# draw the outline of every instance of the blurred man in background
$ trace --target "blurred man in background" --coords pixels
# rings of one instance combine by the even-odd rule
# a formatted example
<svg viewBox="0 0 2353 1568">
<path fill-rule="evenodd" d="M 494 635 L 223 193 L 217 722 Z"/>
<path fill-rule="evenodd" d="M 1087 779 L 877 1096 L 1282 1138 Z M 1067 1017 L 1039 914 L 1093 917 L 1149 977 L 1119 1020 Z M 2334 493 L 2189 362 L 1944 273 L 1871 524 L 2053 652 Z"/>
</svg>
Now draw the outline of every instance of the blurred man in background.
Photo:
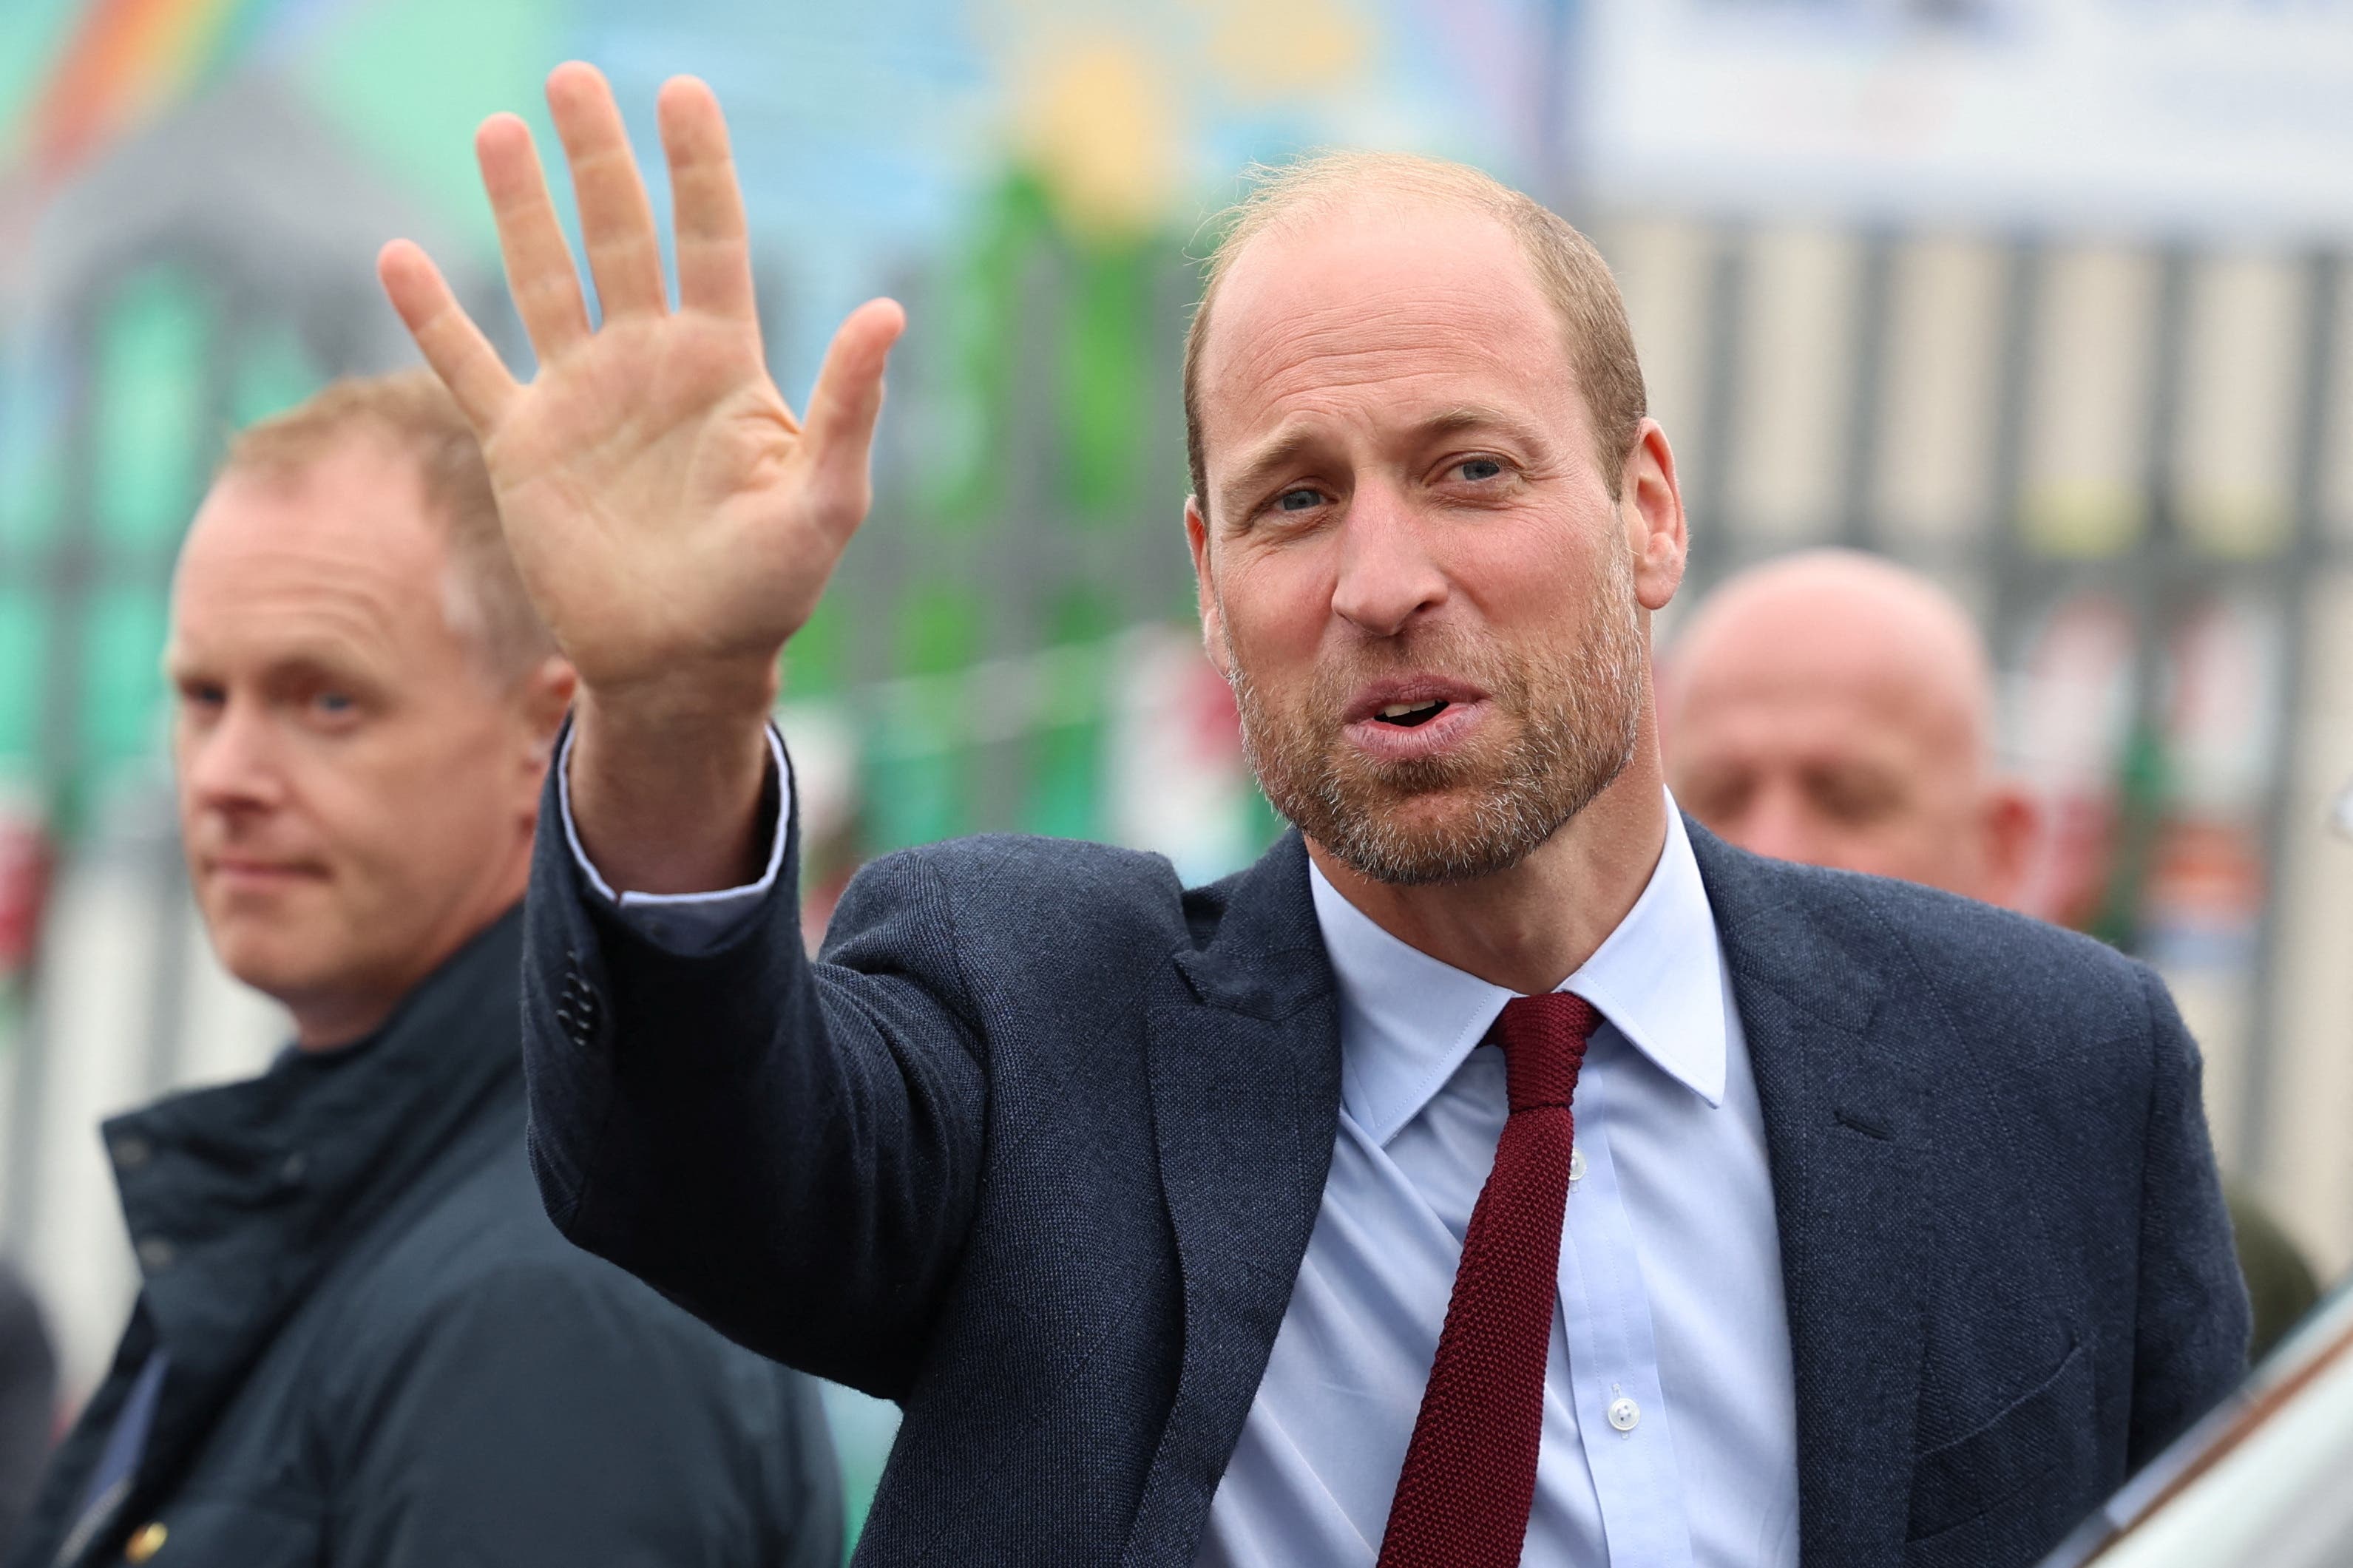
<svg viewBox="0 0 2353 1568">
<path fill-rule="evenodd" d="M 2022 885 L 2036 824 L 2028 794 L 1993 771 L 1991 751 L 1993 682 L 1987 652 L 1968 613 L 1935 584 L 1891 563 L 1852 552 L 1821 551 L 1789 556 L 1732 579 L 1697 608 L 1662 666 L 1662 717 L 1672 786 L 1684 809 L 1728 841 L 1768 857 L 1909 879 L 1999 905 L 2013 902 Z"/>
<path fill-rule="evenodd" d="M 840 1554 L 840 1500 L 813 1385 L 728 1343 L 619 1270 L 569 1247 L 545 1219 L 525 1163 L 518 986 L 521 910 L 540 784 L 575 679 L 530 609 L 502 544 L 479 447 L 433 378 L 417 374 L 341 384 L 240 437 L 194 522 L 178 566 L 169 650 L 182 835 L 199 908 L 226 967 L 290 1010 L 296 1039 L 260 1079 L 172 1098 L 104 1129 L 145 1283 L 111 1372 L 58 1458 L 14 1561 L 26 1567 L 153 1559 L 255 1568 L 298 1564 L 833 1564 Z"/>
<path fill-rule="evenodd" d="M 1680 804 L 1710 830 L 1741 847 L 1779 858 L 1912 880 L 1991 903 L 2014 906 L 2025 886 L 2037 825 L 2031 795 L 1994 765 L 1994 683 L 1989 653 L 1973 620 L 1957 600 L 1925 577 L 1881 559 L 1843 550 L 1791 554 L 1730 579 L 1697 609 L 1662 667 L 1662 721 L 1670 782 Z M 2259 1360 L 2318 1296 L 2312 1268 L 2275 1222 L 2244 1191 L 2226 1183 L 2239 1255 L 2254 1308 L 2252 1354 Z"/>
</svg>

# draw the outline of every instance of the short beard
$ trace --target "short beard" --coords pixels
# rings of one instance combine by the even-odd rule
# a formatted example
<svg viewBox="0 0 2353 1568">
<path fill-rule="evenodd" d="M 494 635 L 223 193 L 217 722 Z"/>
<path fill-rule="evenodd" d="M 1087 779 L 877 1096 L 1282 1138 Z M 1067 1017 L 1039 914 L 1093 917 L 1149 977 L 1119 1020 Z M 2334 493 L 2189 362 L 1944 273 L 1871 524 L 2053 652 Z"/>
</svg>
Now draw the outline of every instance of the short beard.
<svg viewBox="0 0 2353 1568">
<path fill-rule="evenodd" d="M 1506 667 L 1460 634 L 1428 633 L 1370 646 L 1356 668 L 1319 670 L 1303 711 L 1277 712 L 1236 657 L 1229 630 L 1224 649 L 1249 764 L 1273 807 L 1345 865 L 1372 880 L 1403 886 L 1458 883 L 1493 876 L 1518 865 L 1615 782 L 1632 760 L 1640 731 L 1649 653 L 1636 611 L 1630 560 L 1615 549 L 1589 602 L 1584 633 L 1565 655 L 1546 651 Z M 1382 667 L 1469 679 L 1484 689 L 1497 719 L 1519 721 L 1500 753 L 1386 764 L 1344 746 L 1341 715 L 1362 681 L 1386 672 Z"/>
</svg>

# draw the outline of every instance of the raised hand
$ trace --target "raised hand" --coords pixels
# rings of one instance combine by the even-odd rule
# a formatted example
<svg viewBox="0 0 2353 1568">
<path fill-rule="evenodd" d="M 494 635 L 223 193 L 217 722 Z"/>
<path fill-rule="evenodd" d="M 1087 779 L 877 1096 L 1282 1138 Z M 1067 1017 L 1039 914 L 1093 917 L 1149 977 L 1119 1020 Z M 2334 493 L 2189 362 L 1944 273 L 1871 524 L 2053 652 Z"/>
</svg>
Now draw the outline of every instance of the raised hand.
<svg viewBox="0 0 2353 1568">
<path fill-rule="evenodd" d="M 520 385 L 417 245 L 395 240 L 379 256 L 379 277 L 408 329 L 480 437 L 507 539 L 529 593 L 580 677 L 571 796 L 583 843 L 617 888 L 670 892 L 726 885 L 760 857 L 753 825 L 766 757 L 759 730 L 773 695 L 778 650 L 807 619 L 870 502 L 869 458 L 888 352 L 904 324 L 898 305 L 878 299 L 851 314 L 834 338 L 803 421 L 796 418 L 764 368 L 743 206 L 719 104 L 702 81 L 674 78 L 659 95 L 659 124 L 672 179 L 679 309 L 669 309 L 652 213 L 608 85 L 592 67 L 571 62 L 551 73 L 547 96 L 570 165 L 603 324 L 591 331 L 579 281 L 526 125 L 509 113 L 484 121 L 476 144 L 514 300 L 540 361 L 535 380 Z"/>
<path fill-rule="evenodd" d="M 675 78 L 660 90 L 658 119 L 672 182 L 680 308 L 669 310 L 653 216 L 608 85 L 592 67 L 572 62 L 551 73 L 547 97 L 569 161 L 603 324 L 591 331 L 579 281 L 526 125 L 512 113 L 491 117 L 479 131 L 476 147 L 514 300 L 540 361 L 536 379 L 519 385 L 417 246 L 395 240 L 378 259 L 383 284 L 428 362 L 460 403 L 482 441 L 506 533 L 527 588 L 588 690 L 603 697 L 770 668 L 785 640 L 805 622 L 870 501 L 869 449 L 882 395 L 883 362 L 904 321 L 894 302 L 875 300 L 853 313 L 836 334 L 803 423 L 796 418 L 764 368 L 742 202 L 718 101 L 702 81 Z"/>
</svg>

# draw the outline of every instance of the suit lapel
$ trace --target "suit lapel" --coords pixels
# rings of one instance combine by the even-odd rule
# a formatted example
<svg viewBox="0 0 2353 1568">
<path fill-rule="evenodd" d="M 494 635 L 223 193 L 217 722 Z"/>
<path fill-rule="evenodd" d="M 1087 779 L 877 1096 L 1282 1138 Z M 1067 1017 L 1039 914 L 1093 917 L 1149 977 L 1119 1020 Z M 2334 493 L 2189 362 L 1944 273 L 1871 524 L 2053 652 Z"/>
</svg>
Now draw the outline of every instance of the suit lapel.
<svg viewBox="0 0 2353 1568">
<path fill-rule="evenodd" d="M 1885 963 L 1868 961 L 1869 932 L 1833 929 L 1841 901 L 1825 876 L 1777 866 L 1730 849 L 1693 824 L 1690 832 L 1724 945 L 1764 1115 L 1784 1271 L 1796 1389 L 1801 1560 L 1806 1568 L 1866 1568 L 1900 1562 L 1905 1538 L 1922 1347 L 1921 1289 L 1934 1249 L 1926 1219 L 1924 1089 L 1900 1050 L 1874 1041 L 1870 1027 L 1880 1005 Z"/>
<path fill-rule="evenodd" d="M 1148 1008 L 1148 1062 L 1160 1177 L 1177 1247 L 1183 1285 L 1184 1341 L 1178 1383 L 1131 1534 L 1126 1561 L 1135 1563 L 1187 1563 L 1280 1329 L 1318 1212 L 1337 1127 L 1340 1048 L 1334 983 L 1313 910 L 1303 845 L 1291 833 L 1251 869 L 1220 887 L 1227 900 L 1213 939 L 1204 949 L 1183 951 L 1156 980 Z"/>
</svg>

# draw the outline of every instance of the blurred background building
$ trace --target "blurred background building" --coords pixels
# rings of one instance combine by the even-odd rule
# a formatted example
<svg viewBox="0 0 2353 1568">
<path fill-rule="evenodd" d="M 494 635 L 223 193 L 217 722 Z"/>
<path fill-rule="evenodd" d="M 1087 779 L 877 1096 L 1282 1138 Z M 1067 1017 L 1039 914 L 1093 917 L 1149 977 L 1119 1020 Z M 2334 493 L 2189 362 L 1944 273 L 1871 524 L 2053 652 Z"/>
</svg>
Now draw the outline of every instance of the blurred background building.
<svg viewBox="0 0 2353 1568">
<path fill-rule="evenodd" d="M 2353 847 L 2326 828 L 2353 748 L 2353 8 L 2315 0 L 881 0 L 857 5 L 702 0 L 0 0 L 0 1238 L 51 1303 L 71 1388 L 94 1380 L 135 1280 L 94 1124 L 169 1087 L 251 1071 L 279 1041 L 280 1019 L 220 976 L 204 945 L 174 844 L 158 658 L 175 544 L 227 432 L 339 374 L 404 363 L 406 344 L 372 281 L 375 247 L 400 233 L 431 247 L 522 365 L 470 149 L 482 114 L 522 110 L 552 147 L 538 84 L 555 60 L 586 57 L 613 77 L 656 182 L 652 92 L 673 71 L 705 75 L 729 108 L 754 227 L 771 359 L 794 396 L 846 308 L 886 289 L 911 307 L 879 463 L 880 503 L 786 669 L 819 910 L 862 857 L 943 835 L 996 827 L 1113 838 L 1165 850 L 1192 878 L 1244 863 L 1276 826 L 1243 773 L 1229 702 L 1198 653 L 1177 513 L 1185 488 L 1176 361 L 1204 231 L 1248 162 L 1344 142 L 1422 150 L 1474 162 L 1555 202 L 1593 233 L 1620 271 L 1693 511 L 1694 590 L 1743 563 L 1808 542 L 1846 542 L 1927 569 L 1979 609 L 2005 668 L 2007 756 L 2051 807 L 2035 908 L 2156 962 L 2203 1042 L 2220 1150 L 2332 1276 L 2353 1247 Z M 888 1423 L 843 1403 L 851 1468 Z"/>
</svg>

